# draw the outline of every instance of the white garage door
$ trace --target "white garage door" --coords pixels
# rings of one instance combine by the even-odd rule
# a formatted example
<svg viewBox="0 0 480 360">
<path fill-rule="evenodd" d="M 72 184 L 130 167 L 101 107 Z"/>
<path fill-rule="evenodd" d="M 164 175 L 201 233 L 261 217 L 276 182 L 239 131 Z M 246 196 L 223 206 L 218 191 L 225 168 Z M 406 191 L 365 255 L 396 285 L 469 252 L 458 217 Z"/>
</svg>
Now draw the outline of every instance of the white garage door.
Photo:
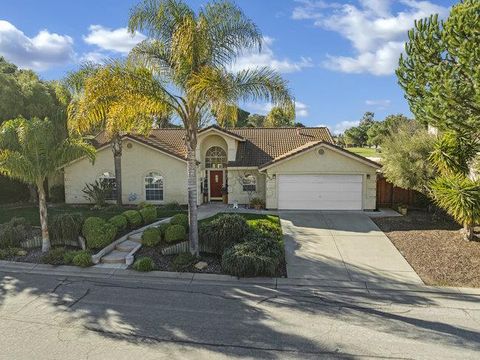
<svg viewBox="0 0 480 360">
<path fill-rule="evenodd" d="M 285 209 L 324 210 L 362 210 L 362 175 L 279 175 L 278 204 L 278 209 Z"/>
</svg>

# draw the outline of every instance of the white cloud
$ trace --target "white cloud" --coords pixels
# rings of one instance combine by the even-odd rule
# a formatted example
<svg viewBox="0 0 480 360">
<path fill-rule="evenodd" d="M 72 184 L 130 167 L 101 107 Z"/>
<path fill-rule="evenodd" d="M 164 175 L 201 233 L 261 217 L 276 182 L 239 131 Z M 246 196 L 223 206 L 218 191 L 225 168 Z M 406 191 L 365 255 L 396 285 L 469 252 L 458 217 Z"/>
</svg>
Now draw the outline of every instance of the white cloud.
<svg viewBox="0 0 480 360">
<path fill-rule="evenodd" d="M 81 62 L 91 62 L 99 64 L 104 63 L 109 58 L 105 53 L 97 51 L 94 51 L 83 54 L 80 59 Z"/>
<path fill-rule="evenodd" d="M 297 102 L 295 103 L 296 115 L 298 117 L 307 117 L 309 114 L 307 105 L 301 102 Z"/>
<path fill-rule="evenodd" d="M 408 29 L 413 28 L 414 20 L 430 16 L 431 14 L 438 13 L 442 18 L 448 14 L 448 8 L 427 1 L 411 0 L 399 0 L 404 9 L 393 12 L 391 0 L 359 0 L 359 5 L 348 4 L 338 5 L 332 9 L 311 6 L 310 2 L 302 2 L 294 9 L 292 17 L 296 19 L 309 19 L 314 21 L 314 25 L 338 33 L 352 44 L 355 56 L 338 56 L 328 55 L 328 59 L 323 63 L 327 68 L 348 73 L 362 73 L 367 72 L 376 75 L 388 75 L 393 73 L 398 63 L 399 54 L 403 51 Z"/>
<path fill-rule="evenodd" d="M 379 108 L 383 108 L 387 107 L 391 104 L 391 100 L 385 99 L 378 99 L 374 100 L 366 100 L 365 103 L 366 105 L 371 106 L 377 107 Z"/>
<path fill-rule="evenodd" d="M 334 135 L 335 134 L 339 134 L 344 132 L 347 128 L 358 126 L 360 122 L 358 121 L 343 121 L 341 122 L 336 124 L 333 130 Z"/>
<path fill-rule="evenodd" d="M 257 113 L 263 115 L 264 115 L 268 114 L 273 107 L 274 106 L 270 103 L 249 103 L 251 104 L 246 104 L 246 110 L 253 113 Z M 308 117 L 309 113 L 308 108 L 310 107 L 309 106 L 301 102 L 296 101 L 295 103 L 296 117 Z"/>
<path fill-rule="evenodd" d="M 37 70 L 45 70 L 51 67 L 66 64 L 74 61 L 75 55 L 73 48 L 73 40 L 70 36 L 51 33 L 47 30 L 42 30 L 34 37 L 30 38 L 8 21 L 0 20 L 0 55 L 22 68 L 27 68 Z"/>
<path fill-rule="evenodd" d="M 281 59 L 277 58 L 271 47 L 275 39 L 269 37 L 265 37 L 263 42 L 262 51 L 260 52 L 254 50 L 250 50 L 241 55 L 232 66 L 232 71 L 238 71 L 248 69 L 254 69 L 260 67 L 269 67 L 282 73 L 289 73 L 301 71 L 304 68 L 313 66 L 311 58 L 301 57 L 299 60 L 295 61 L 285 58 Z"/>
<path fill-rule="evenodd" d="M 83 37 L 83 38 L 86 43 L 92 45 L 96 45 L 100 50 L 126 54 L 137 44 L 147 38 L 142 34 L 137 32 L 134 34 L 129 33 L 126 27 L 114 29 L 110 29 L 99 25 L 91 25 L 89 28 L 89 34 Z"/>
</svg>

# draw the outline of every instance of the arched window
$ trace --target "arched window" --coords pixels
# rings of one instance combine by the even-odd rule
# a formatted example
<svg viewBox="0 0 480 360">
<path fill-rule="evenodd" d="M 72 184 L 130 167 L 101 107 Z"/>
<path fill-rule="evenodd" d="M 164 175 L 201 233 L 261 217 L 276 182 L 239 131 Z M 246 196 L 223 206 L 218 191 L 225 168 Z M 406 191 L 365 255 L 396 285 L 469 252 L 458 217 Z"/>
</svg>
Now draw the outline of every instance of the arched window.
<svg viewBox="0 0 480 360">
<path fill-rule="evenodd" d="M 252 174 L 245 174 L 242 180 L 243 191 L 248 192 L 256 192 L 256 177 Z"/>
<path fill-rule="evenodd" d="M 224 151 L 221 147 L 215 146 L 207 150 L 205 158 L 205 167 L 208 168 L 223 168 L 227 166 L 227 156 L 225 150 Z"/>
<path fill-rule="evenodd" d="M 147 201 L 163 201 L 164 195 L 164 181 L 162 176 L 158 173 L 154 172 L 151 172 L 146 175 L 144 180 L 145 182 L 145 192 Z"/>
<path fill-rule="evenodd" d="M 116 200 L 117 196 L 117 192 L 116 181 L 114 173 L 108 171 L 103 173 L 99 176 L 99 181 L 101 184 L 106 190 L 106 194 L 105 199 L 108 200 Z"/>
</svg>

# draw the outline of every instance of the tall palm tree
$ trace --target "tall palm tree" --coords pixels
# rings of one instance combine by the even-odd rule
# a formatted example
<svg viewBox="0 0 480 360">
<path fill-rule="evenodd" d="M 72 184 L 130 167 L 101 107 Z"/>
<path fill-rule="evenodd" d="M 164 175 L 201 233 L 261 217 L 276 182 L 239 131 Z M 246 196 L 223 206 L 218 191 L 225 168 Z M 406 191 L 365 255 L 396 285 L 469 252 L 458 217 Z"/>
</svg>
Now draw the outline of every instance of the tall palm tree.
<svg viewBox="0 0 480 360">
<path fill-rule="evenodd" d="M 39 199 L 39 210 L 42 233 L 42 252 L 50 250 L 50 243 L 48 229 L 46 195 L 44 187 L 44 183 L 48 176 L 55 174 L 61 166 L 79 157 L 86 155 L 93 161 L 95 154 L 94 149 L 80 138 L 67 138 L 60 139 L 53 122 L 47 119 L 43 120 L 36 118 L 29 120 L 18 118 L 3 123 L 0 129 L 0 173 L 17 180 L 36 186 Z"/>
<path fill-rule="evenodd" d="M 132 58 L 150 68 L 163 85 L 159 87 L 162 99 L 182 121 L 186 131 L 188 186 L 190 252 L 198 255 L 197 200 L 197 174 L 196 153 L 198 125 L 214 112 L 219 122 L 225 122 L 229 119 L 236 119 L 239 101 L 270 101 L 275 105 L 287 109 L 291 108 L 292 100 L 286 82 L 275 72 L 268 68 L 245 70 L 234 73 L 229 70 L 237 58 L 245 49 L 254 48 L 261 49 L 262 36 L 256 25 L 235 5 L 228 1 L 214 1 L 206 4 L 196 13 L 182 0 L 145 0 L 132 9 L 129 22 L 129 30 L 133 33 L 137 30 L 148 35 L 148 39 L 138 44 L 131 52 Z"/>
<path fill-rule="evenodd" d="M 122 150 L 122 134 L 132 132 L 146 135 L 152 128 L 157 119 L 169 118 L 169 113 L 164 104 L 160 103 L 142 95 L 142 91 L 131 91 L 129 84 L 143 77 L 145 72 L 138 68 L 134 69 L 128 63 L 113 61 L 102 66 L 87 64 L 77 72 L 69 74 L 66 81 L 74 95 L 68 109 L 68 117 L 70 129 L 81 134 L 92 133 L 100 130 L 104 130 L 111 144 L 114 160 L 116 199 L 117 205 L 122 205 L 122 172 L 121 168 Z M 128 68 L 127 74 L 113 71 L 123 67 Z"/>
</svg>

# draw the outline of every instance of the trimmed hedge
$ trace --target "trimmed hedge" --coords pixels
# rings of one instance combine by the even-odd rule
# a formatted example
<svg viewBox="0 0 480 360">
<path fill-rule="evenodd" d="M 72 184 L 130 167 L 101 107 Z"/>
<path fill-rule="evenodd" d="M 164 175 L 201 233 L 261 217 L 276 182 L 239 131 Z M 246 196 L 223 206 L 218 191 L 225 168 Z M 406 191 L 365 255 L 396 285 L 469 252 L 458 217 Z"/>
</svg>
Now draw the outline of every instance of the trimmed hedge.
<svg viewBox="0 0 480 360">
<path fill-rule="evenodd" d="M 153 270 L 155 266 L 154 261 L 149 257 L 141 257 L 134 262 L 133 267 L 134 270 L 144 272 L 148 272 Z"/>
<path fill-rule="evenodd" d="M 197 260 L 195 256 L 190 253 L 179 253 L 172 261 L 172 266 L 175 271 L 185 271 L 192 267 Z"/>
<path fill-rule="evenodd" d="M 82 230 L 82 232 L 86 240 L 87 247 L 91 249 L 97 249 L 102 248 L 108 245 L 113 242 L 117 233 L 117 228 L 112 224 L 108 222 L 101 218 L 95 217 L 90 217 L 85 220 Z"/>
<path fill-rule="evenodd" d="M 118 215 L 114 216 L 108 220 L 108 222 L 115 226 L 117 230 L 117 232 L 123 232 L 127 229 L 128 225 L 128 223 L 127 218 L 123 215 Z"/>
<path fill-rule="evenodd" d="M 142 237 L 142 244 L 148 247 L 153 247 L 158 245 L 161 241 L 161 233 L 159 229 L 157 228 L 148 228 L 143 232 Z"/>
<path fill-rule="evenodd" d="M 87 251 L 80 251 L 73 257 L 72 261 L 73 265 L 81 267 L 88 267 L 92 265 L 93 265 L 91 257 L 91 254 Z"/>
<path fill-rule="evenodd" d="M 186 239 L 186 229 L 184 226 L 180 225 L 171 225 L 166 229 L 165 234 L 165 241 L 168 243 L 172 243 L 182 241 Z"/>
<path fill-rule="evenodd" d="M 275 275 L 283 255 L 283 251 L 281 243 L 275 240 L 267 238 L 254 238 L 245 242 L 235 245 L 225 251 L 222 257 L 222 269 L 228 274 L 240 277 L 271 276 Z"/>
<path fill-rule="evenodd" d="M 139 210 L 139 211 L 142 217 L 144 224 L 149 224 L 153 222 L 157 219 L 157 212 L 156 207 L 152 206 L 146 206 Z"/>
<path fill-rule="evenodd" d="M 162 239 L 165 240 L 165 234 L 168 227 L 170 227 L 170 224 L 168 223 L 163 223 L 161 224 L 156 228 L 160 231 Z"/>
<path fill-rule="evenodd" d="M 122 213 L 122 215 L 126 217 L 128 224 L 128 225 L 130 229 L 134 229 L 139 227 L 143 224 L 143 220 L 141 215 L 139 211 L 135 210 L 128 210 Z"/>
<path fill-rule="evenodd" d="M 280 241 L 282 238 L 282 231 L 280 226 L 268 220 L 264 219 L 260 219 L 258 220 L 253 220 L 249 222 L 249 225 L 252 230 L 258 233 L 263 237 L 266 237 L 278 240 Z"/>
<path fill-rule="evenodd" d="M 250 229 L 244 217 L 236 214 L 226 214 L 220 216 L 209 223 L 203 224 L 200 227 L 199 234 L 200 242 L 206 247 L 218 255 L 222 255 L 225 250 L 226 249 L 245 240 L 245 238 L 251 230 Z"/>
<path fill-rule="evenodd" d="M 170 224 L 173 225 L 183 225 L 187 230 L 189 226 L 189 222 L 188 217 L 186 214 L 175 214 L 171 219 Z"/>
<path fill-rule="evenodd" d="M 68 251 L 64 253 L 63 257 L 64 263 L 68 265 L 71 264 L 72 264 L 74 257 L 79 254 L 82 250 L 71 250 L 73 251 Z"/>
</svg>

